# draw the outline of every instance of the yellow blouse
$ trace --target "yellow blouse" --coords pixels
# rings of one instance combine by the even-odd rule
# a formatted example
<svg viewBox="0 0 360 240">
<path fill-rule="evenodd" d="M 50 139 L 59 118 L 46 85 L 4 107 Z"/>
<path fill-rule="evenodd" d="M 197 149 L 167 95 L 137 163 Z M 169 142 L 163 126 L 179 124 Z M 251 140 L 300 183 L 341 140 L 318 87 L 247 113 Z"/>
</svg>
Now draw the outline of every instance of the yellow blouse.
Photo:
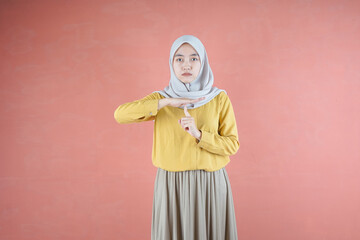
<svg viewBox="0 0 360 240">
<path fill-rule="evenodd" d="M 194 109 L 188 109 L 189 114 L 194 118 L 198 128 L 203 133 L 199 141 L 184 130 L 179 123 L 178 120 L 185 116 L 184 110 L 176 107 L 166 106 L 158 110 L 158 104 L 159 100 L 165 97 L 156 92 L 148 95 L 141 99 L 132 102 L 128 102 L 121 105 L 115 110 L 114 115 L 115 120 L 120 124 L 124 124 L 154 120 L 153 146 L 152 151 L 152 162 L 154 166 L 170 171 L 181 171 L 202 169 L 206 171 L 215 171 L 224 167 L 230 160 L 229 156 L 234 154 L 238 151 L 239 147 L 238 135 L 236 121 L 231 101 L 226 93 L 222 91 L 208 103 Z"/>
</svg>

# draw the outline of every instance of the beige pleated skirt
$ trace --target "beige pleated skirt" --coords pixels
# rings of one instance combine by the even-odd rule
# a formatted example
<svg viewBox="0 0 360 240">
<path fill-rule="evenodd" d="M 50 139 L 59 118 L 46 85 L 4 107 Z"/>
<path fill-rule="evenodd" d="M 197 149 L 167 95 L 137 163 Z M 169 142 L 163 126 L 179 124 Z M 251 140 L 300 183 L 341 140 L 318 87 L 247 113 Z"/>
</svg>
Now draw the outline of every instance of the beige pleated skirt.
<svg viewBox="0 0 360 240">
<path fill-rule="evenodd" d="M 152 213 L 151 240 L 238 240 L 235 213 L 235 212 L 230 182 L 225 168 L 213 172 L 209 172 L 202 170 L 194 170 L 175 172 L 167 171 L 158 167 L 155 180 Z"/>
</svg>

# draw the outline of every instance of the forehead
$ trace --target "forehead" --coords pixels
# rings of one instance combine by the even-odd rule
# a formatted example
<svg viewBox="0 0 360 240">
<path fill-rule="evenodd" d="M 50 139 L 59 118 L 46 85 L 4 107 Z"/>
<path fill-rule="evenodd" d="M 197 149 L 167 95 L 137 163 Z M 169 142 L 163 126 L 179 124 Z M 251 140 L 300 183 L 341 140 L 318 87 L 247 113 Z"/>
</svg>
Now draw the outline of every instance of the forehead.
<svg viewBox="0 0 360 240">
<path fill-rule="evenodd" d="M 200 57 L 196 50 L 195 49 L 191 44 L 187 43 L 183 43 L 177 50 L 174 54 L 174 58 L 177 57 L 182 57 L 187 55 L 192 56 L 196 56 Z"/>
<path fill-rule="evenodd" d="M 178 52 L 182 52 L 187 51 L 198 53 L 197 52 L 193 46 L 191 44 L 187 43 L 183 43 L 177 50 L 176 53 Z"/>
</svg>

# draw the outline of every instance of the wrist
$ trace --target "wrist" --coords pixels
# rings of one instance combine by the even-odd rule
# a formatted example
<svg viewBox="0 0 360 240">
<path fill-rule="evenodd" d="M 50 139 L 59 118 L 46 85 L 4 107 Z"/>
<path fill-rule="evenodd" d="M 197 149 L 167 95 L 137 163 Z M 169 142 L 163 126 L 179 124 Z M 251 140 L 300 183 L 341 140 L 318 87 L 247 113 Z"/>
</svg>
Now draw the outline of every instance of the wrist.
<svg viewBox="0 0 360 240">
<path fill-rule="evenodd" d="M 167 106 L 168 104 L 167 98 L 162 98 L 164 99 L 160 99 L 158 102 L 158 110 L 159 110 L 163 107 Z"/>
</svg>

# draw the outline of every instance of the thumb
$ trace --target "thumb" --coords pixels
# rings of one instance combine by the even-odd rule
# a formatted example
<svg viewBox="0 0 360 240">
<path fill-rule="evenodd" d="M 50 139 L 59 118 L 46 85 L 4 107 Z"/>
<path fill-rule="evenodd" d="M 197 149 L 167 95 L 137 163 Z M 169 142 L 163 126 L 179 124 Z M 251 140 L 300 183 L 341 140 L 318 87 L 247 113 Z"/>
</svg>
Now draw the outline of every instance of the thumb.
<svg viewBox="0 0 360 240">
<path fill-rule="evenodd" d="M 186 105 L 184 105 L 184 110 L 185 116 L 191 116 L 188 111 Z"/>
</svg>

